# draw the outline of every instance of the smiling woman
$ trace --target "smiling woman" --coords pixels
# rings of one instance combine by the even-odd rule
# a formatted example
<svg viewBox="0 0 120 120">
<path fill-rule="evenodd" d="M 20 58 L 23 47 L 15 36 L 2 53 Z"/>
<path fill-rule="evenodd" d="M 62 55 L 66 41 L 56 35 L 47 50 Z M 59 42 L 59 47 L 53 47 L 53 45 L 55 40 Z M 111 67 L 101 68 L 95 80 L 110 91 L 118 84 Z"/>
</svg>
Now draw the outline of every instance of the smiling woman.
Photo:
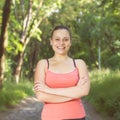
<svg viewBox="0 0 120 120">
<path fill-rule="evenodd" d="M 84 108 L 81 99 L 84 96 L 88 95 L 90 87 L 90 83 L 89 76 L 87 70 L 86 65 L 84 61 L 80 59 L 74 59 L 68 56 L 68 52 L 71 46 L 71 37 L 70 32 L 68 28 L 64 26 L 58 26 L 53 29 L 51 36 L 50 43 L 52 47 L 54 52 L 54 56 L 48 59 L 44 59 L 39 61 L 36 67 L 36 69 L 34 79 L 34 87 L 37 99 L 40 101 L 44 102 L 44 105 L 42 113 L 42 120 L 61 120 L 68 119 L 68 120 L 72 119 L 81 120 L 85 120 L 85 116 L 86 116 Z"/>
<path fill-rule="evenodd" d="M 62 54 L 66 54 L 68 51 L 71 45 L 70 34 L 68 30 L 62 28 L 61 30 L 59 27 L 59 30 L 57 26 L 54 30 L 53 34 L 52 32 L 52 36 L 50 42 L 50 43 L 52 46 L 55 53 L 56 55 L 57 53 L 57 52 L 62 55 Z"/>
</svg>

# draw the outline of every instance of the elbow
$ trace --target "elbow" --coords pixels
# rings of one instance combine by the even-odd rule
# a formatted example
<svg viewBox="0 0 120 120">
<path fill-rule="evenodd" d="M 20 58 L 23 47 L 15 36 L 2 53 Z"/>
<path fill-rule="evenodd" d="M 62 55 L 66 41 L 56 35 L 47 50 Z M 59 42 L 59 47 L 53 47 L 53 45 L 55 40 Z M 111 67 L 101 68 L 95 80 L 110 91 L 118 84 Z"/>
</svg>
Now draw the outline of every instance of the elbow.
<svg viewBox="0 0 120 120">
<path fill-rule="evenodd" d="M 36 98 L 39 102 L 43 102 L 41 97 L 40 96 L 36 94 Z"/>
<path fill-rule="evenodd" d="M 89 93 L 89 91 L 85 91 L 79 94 L 80 95 L 75 95 L 74 98 L 75 99 L 81 98 L 87 96 Z"/>
<path fill-rule="evenodd" d="M 87 96 L 89 93 L 90 92 L 85 92 L 83 95 L 83 96 Z"/>
<path fill-rule="evenodd" d="M 42 97 L 38 96 L 36 96 L 36 97 L 39 102 L 43 102 L 43 101 Z"/>
<path fill-rule="evenodd" d="M 84 97 L 89 95 L 89 90 L 83 92 L 83 97 Z"/>
<path fill-rule="evenodd" d="M 44 96 L 43 98 L 42 94 L 36 93 L 36 97 L 39 102 L 44 102 Z"/>
<path fill-rule="evenodd" d="M 81 98 L 86 96 L 90 93 L 86 92 L 82 94 L 78 97 Z"/>
</svg>

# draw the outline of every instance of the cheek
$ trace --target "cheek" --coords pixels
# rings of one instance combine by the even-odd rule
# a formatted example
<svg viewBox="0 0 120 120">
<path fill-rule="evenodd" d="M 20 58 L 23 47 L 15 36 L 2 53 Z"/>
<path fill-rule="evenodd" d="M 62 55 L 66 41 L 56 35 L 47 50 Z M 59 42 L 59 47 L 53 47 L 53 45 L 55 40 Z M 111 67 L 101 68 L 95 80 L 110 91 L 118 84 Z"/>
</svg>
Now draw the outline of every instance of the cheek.
<svg viewBox="0 0 120 120">
<path fill-rule="evenodd" d="M 51 46 L 53 49 L 54 51 L 56 49 L 57 43 L 53 42 L 51 42 Z"/>
<path fill-rule="evenodd" d="M 57 42 L 53 41 L 50 42 L 50 43 L 52 46 L 57 45 Z"/>
<path fill-rule="evenodd" d="M 71 47 L 71 43 L 67 43 L 67 47 Z"/>
</svg>

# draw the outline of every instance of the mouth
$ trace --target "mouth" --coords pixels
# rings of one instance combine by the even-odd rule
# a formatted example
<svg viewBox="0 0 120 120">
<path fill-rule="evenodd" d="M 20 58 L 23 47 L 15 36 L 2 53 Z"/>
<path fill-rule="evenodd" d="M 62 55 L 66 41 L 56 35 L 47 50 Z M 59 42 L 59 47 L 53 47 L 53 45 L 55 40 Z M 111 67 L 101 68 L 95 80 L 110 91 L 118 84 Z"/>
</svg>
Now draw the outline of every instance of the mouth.
<svg viewBox="0 0 120 120">
<path fill-rule="evenodd" d="M 62 50 L 66 49 L 64 48 L 66 47 L 57 47 L 57 49 Z"/>
</svg>

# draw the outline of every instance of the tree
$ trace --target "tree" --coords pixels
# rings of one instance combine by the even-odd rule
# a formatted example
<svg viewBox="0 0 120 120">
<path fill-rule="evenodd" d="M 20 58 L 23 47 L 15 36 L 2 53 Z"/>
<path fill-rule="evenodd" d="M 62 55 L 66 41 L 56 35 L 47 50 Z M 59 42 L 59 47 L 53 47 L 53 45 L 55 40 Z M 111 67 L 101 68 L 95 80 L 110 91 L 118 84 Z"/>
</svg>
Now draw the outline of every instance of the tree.
<svg viewBox="0 0 120 120">
<path fill-rule="evenodd" d="M 5 44 L 7 41 L 8 40 L 8 36 L 7 32 L 9 20 L 10 10 L 12 0 L 8 0 L 10 1 L 6 0 L 3 8 L 2 23 L 1 29 L 0 40 L 0 88 L 2 88 L 2 82 L 4 78 L 4 66 L 5 58 L 4 54 L 5 48 L 6 47 Z"/>
<path fill-rule="evenodd" d="M 16 21 L 21 23 L 20 28 L 20 30 L 18 30 L 18 35 L 19 33 L 20 37 L 18 37 L 18 43 L 21 47 L 20 51 L 19 49 L 17 55 L 15 57 L 15 62 L 16 64 L 14 72 L 15 79 L 16 83 L 19 83 L 19 80 L 22 66 L 23 62 L 23 61 L 25 50 L 28 44 L 32 37 L 34 38 L 34 37 L 40 40 L 40 35 L 41 31 L 39 27 L 42 21 L 43 20 L 53 12 L 51 11 L 54 11 L 57 7 L 57 1 L 52 1 L 52 2 L 48 0 L 43 2 L 43 0 L 39 1 L 40 0 L 29 0 L 28 2 L 24 1 L 25 3 L 21 3 L 19 4 L 23 6 L 24 7 L 22 8 L 27 7 L 27 11 L 21 12 L 22 11 L 18 11 L 20 15 L 16 17 L 18 21 Z M 16 6 L 17 5 L 13 6 L 16 7 Z M 23 5 L 25 4 L 25 6 Z M 15 11 L 15 8 L 14 9 Z M 22 21 L 24 22 L 21 22 Z"/>
<path fill-rule="evenodd" d="M 92 0 L 87 1 L 85 0 L 79 0 L 75 1 L 67 0 L 57 0 L 59 1 L 51 0 L 44 0 L 46 1 L 38 0 L 32 0 L 26 1 L 22 0 L 18 0 L 13 2 L 12 10 L 11 11 L 9 33 L 10 33 L 7 50 L 7 60 L 8 66 L 11 66 L 9 73 L 11 76 L 10 71 L 14 71 L 14 75 L 16 76 L 16 82 L 19 81 L 19 77 L 22 70 L 22 76 L 29 75 L 29 77 L 33 76 L 33 70 L 36 63 L 39 59 L 49 57 L 53 54 L 51 48 L 49 44 L 50 31 L 52 30 L 54 26 L 62 24 L 70 27 L 72 34 L 72 41 L 73 41 L 70 53 L 70 56 L 77 58 L 81 58 L 85 60 L 90 68 L 98 67 L 99 63 L 98 62 L 98 47 L 102 48 L 101 49 L 101 58 L 102 60 L 101 65 L 104 67 L 108 67 L 115 68 L 120 65 L 116 65 L 115 63 L 119 63 L 119 55 L 120 57 L 119 49 L 120 29 L 119 25 L 120 23 L 119 18 L 120 20 L 120 14 L 119 9 L 120 5 L 119 0 L 105 0 L 107 1 L 100 0 L 96 1 Z M 41 3 L 41 7 L 39 7 L 40 5 Z"/>
<path fill-rule="evenodd" d="M 80 0 L 75 1 L 65 0 L 62 4 L 60 9 L 53 13 L 50 17 L 46 19 L 46 21 L 41 24 L 42 32 L 42 39 L 45 41 L 41 41 L 41 47 L 46 46 L 49 38 L 49 33 L 54 26 L 61 24 L 69 26 L 72 31 L 72 40 L 73 42 L 70 54 L 74 57 L 77 58 L 81 58 L 85 59 L 85 60 L 91 68 L 95 67 L 99 69 L 100 69 L 102 65 L 103 67 L 108 66 L 113 68 L 114 66 L 115 68 L 119 65 L 116 66 L 112 64 L 115 64 L 112 62 L 113 58 L 115 62 L 119 60 L 119 49 L 118 51 L 119 45 L 119 38 L 120 40 L 119 32 L 120 26 L 119 28 L 120 20 L 119 22 L 120 16 L 119 7 L 120 5 L 119 0 L 102 1 L 102 0 L 95 1 L 93 0 L 90 1 Z M 50 54 L 52 53 L 48 52 L 45 48 L 44 53 L 48 53 Z M 48 30 L 43 28 L 48 27 Z M 42 53 L 43 53 L 43 49 L 41 49 Z M 43 54 L 41 56 L 44 57 Z M 46 57 L 48 56 L 47 54 Z"/>
</svg>

